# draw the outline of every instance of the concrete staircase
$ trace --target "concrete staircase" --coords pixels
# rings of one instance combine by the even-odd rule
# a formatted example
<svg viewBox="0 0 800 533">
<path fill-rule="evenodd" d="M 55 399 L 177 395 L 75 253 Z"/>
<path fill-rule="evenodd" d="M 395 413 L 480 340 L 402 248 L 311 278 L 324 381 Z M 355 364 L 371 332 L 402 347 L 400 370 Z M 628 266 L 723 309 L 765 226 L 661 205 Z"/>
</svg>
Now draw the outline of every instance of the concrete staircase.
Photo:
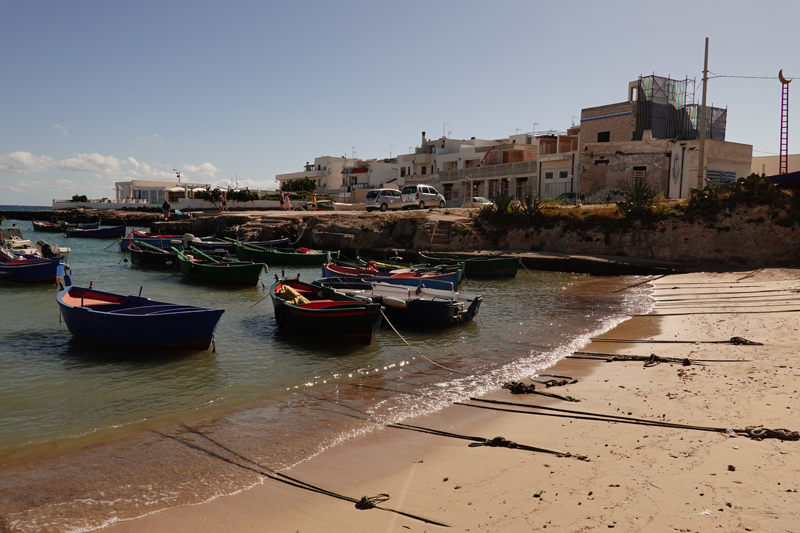
<svg viewBox="0 0 800 533">
<path fill-rule="evenodd" d="M 445 250 L 450 246 L 452 221 L 438 221 L 432 237 L 430 251 Z"/>
</svg>

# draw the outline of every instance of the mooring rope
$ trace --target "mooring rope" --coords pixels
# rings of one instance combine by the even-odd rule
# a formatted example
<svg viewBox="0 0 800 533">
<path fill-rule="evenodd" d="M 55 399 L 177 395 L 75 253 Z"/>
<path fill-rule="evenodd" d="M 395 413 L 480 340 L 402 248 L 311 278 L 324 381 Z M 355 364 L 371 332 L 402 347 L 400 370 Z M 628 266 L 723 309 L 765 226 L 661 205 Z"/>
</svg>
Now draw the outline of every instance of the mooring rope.
<svg viewBox="0 0 800 533">
<path fill-rule="evenodd" d="M 455 404 L 465 406 L 510 412 L 586 420 L 604 421 L 680 429 L 687 429 L 728 434 L 732 431 L 737 434 L 760 440 L 766 438 L 775 438 L 792 441 L 800 440 L 800 432 L 781 428 L 774 430 L 768 429 L 761 426 L 748 426 L 743 429 L 737 429 L 689 425 L 666 422 L 614 415 L 610 415 L 579 411 L 497 400 L 480 399 L 472 397 L 471 401 L 550 411 L 552 413 L 544 413 L 533 411 L 521 411 L 513 409 L 506 409 L 458 402 Z"/>
<path fill-rule="evenodd" d="M 576 351 L 571 355 L 566 357 L 570 359 L 579 359 L 606 360 L 607 362 L 620 361 L 645 361 L 650 360 L 653 355 L 647 356 L 620 354 L 594 352 Z M 660 362 L 680 363 L 686 366 L 703 363 L 738 362 L 750 362 L 746 359 L 735 359 L 731 360 L 725 359 L 697 359 L 661 357 L 657 356 Z"/>
<path fill-rule="evenodd" d="M 590 338 L 591 342 L 633 343 L 640 343 L 644 344 L 657 343 L 679 344 L 683 343 L 690 344 L 722 344 L 743 345 L 760 346 L 764 344 L 749 340 L 742 337 L 735 336 L 728 340 L 710 341 L 682 340 L 665 340 L 643 339 L 628 339 L 606 338 Z"/>
<path fill-rule="evenodd" d="M 473 441 L 468 447 L 478 447 L 482 446 L 493 447 L 502 447 L 551 454 L 560 457 L 571 458 L 575 458 L 580 460 L 589 461 L 588 457 L 581 455 L 573 455 L 567 452 L 561 452 L 518 443 L 511 441 L 499 436 L 490 439 L 447 432 L 440 430 L 405 424 L 391 424 L 386 427 L 410 430 L 434 435 Z"/>
<path fill-rule="evenodd" d="M 613 292 L 615 294 L 635 287 L 648 283 L 652 282 L 667 276 L 666 273 L 665 275 L 661 275 L 654 278 L 648 279 L 623 288 L 617 290 Z"/>
<path fill-rule="evenodd" d="M 567 395 L 565 396 L 547 392 L 537 391 L 534 384 L 525 384 L 521 382 L 511 381 L 503 384 L 502 388 L 508 389 L 513 394 L 535 394 L 554 398 L 570 402 L 579 402 L 580 400 Z"/>
<path fill-rule="evenodd" d="M 206 440 L 247 464 L 242 464 L 217 452 L 202 447 L 185 439 L 156 432 L 158 434 L 177 441 L 188 447 L 202 452 L 208 455 L 244 469 L 249 470 L 279 482 L 298 488 L 350 502 L 355 504 L 357 509 L 369 509 L 373 508 L 398 514 L 427 523 L 448 527 L 450 526 L 444 523 L 387 507 L 377 505 L 388 500 L 389 496 L 385 493 L 370 497 L 364 496 L 360 499 L 334 492 L 271 469 L 262 465 L 215 441 L 201 432 L 190 427 L 183 425 L 188 431 Z"/>
<path fill-rule="evenodd" d="M 384 313 L 383 309 L 380 310 L 381 314 L 386 321 L 403 342 L 416 352 L 419 356 L 428 361 L 436 366 L 448 371 L 464 375 L 470 375 L 467 373 L 458 371 L 444 366 L 431 359 L 423 354 L 408 342 L 400 333 L 389 320 Z"/>
</svg>

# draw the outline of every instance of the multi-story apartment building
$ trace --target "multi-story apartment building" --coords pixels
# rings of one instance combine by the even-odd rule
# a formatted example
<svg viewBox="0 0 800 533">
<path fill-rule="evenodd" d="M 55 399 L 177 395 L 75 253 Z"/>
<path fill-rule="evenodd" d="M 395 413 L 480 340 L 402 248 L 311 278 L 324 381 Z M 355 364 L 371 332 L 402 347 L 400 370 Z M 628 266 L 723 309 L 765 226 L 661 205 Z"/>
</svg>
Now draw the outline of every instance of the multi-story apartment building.
<svg viewBox="0 0 800 533">
<path fill-rule="evenodd" d="M 317 192 L 324 193 L 338 194 L 341 190 L 346 190 L 346 185 L 343 170 L 349 167 L 358 167 L 357 160 L 352 158 L 323 156 L 315 158 L 313 164 L 306 162 L 303 171 L 276 175 L 276 179 L 282 189 L 284 183 L 293 180 L 308 178 L 315 181 L 317 185 Z"/>
<path fill-rule="evenodd" d="M 629 84 L 627 101 L 603 106 L 583 109 L 581 114 L 580 166 L 582 191 L 590 201 L 611 199 L 634 179 L 642 179 L 655 190 L 670 198 L 688 197 L 691 188 L 712 184 L 732 181 L 750 174 L 753 146 L 725 141 L 727 110 L 707 106 L 706 137 L 702 167 L 702 178 L 698 179 L 700 132 L 700 106 L 688 102 L 687 87 L 690 80 L 675 80 L 654 76 L 646 76 Z"/>
</svg>

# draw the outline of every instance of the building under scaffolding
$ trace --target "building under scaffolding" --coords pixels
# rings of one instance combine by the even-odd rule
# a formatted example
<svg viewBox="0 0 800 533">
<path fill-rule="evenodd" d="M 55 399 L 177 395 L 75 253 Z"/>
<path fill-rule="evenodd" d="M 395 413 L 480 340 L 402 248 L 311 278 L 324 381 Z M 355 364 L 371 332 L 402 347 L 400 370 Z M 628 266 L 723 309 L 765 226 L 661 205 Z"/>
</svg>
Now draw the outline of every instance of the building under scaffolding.
<svg viewBox="0 0 800 533">
<path fill-rule="evenodd" d="M 646 130 L 650 130 L 654 139 L 690 140 L 700 138 L 701 105 L 694 103 L 694 79 L 675 80 L 654 75 L 639 77 L 637 89 L 637 107 L 636 124 L 632 140 L 642 140 Z M 706 106 L 706 139 L 725 141 L 727 110 Z"/>
</svg>

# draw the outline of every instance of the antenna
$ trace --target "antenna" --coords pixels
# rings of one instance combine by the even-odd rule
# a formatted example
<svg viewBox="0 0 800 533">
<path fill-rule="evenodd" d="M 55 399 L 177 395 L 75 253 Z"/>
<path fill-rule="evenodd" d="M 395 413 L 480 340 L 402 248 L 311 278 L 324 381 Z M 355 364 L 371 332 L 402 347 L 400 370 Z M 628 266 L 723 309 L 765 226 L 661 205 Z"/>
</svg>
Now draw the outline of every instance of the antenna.
<svg viewBox="0 0 800 533">
<path fill-rule="evenodd" d="M 534 135 L 535 137 L 536 131 L 536 126 L 539 124 L 535 122 L 533 124 L 533 128 L 532 135 Z"/>
<path fill-rule="evenodd" d="M 444 122 L 443 125 L 443 137 L 446 136 L 445 133 L 445 128 L 448 124 L 449 125 L 451 124 L 449 123 Z"/>
<path fill-rule="evenodd" d="M 352 158 L 355 159 L 356 150 L 354 145 L 352 148 Z"/>
<path fill-rule="evenodd" d="M 390 156 L 388 157 L 392 158 L 392 148 L 397 146 L 395 145 L 389 145 L 390 151 Z"/>
</svg>

